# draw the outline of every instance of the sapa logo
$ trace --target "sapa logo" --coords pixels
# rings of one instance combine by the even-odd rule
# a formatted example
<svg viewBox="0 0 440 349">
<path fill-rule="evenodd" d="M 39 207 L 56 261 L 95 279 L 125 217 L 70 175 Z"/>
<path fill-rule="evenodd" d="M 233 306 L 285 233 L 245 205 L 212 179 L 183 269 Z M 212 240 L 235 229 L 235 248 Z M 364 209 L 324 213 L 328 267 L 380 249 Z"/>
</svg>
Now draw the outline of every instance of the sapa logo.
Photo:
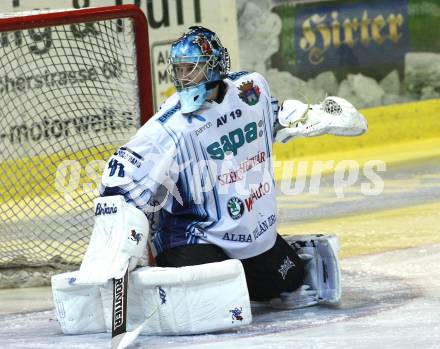
<svg viewBox="0 0 440 349">
<path fill-rule="evenodd" d="M 113 203 L 113 206 L 109 208 L 105 202 L 102 206 L 99 202 L 96 207 L 95 214 L 95 216 L 104 215 L 113 214 L 117 213 L 117 208 Z"/>
<path fill-rule="evenodd" d="M 225 157 L 225 153 L 231 153 L 235 156 L 238 152 L 238 149 L 242 147 L 245 143 L 251 143 L 257 139 L 258 137 L 263 135 L 263 131 L 258 132 L 257 122 L 252 122 L 245 125 L 243 129 L 238 128 L 221 137 L 220 140 L 211 144 L 207 147 L 207 151 L 212 159 L 219 160 L 223 160 Z M 258 125 L 261 127 L 263 123 L 261 120 Z"/>
</svg>

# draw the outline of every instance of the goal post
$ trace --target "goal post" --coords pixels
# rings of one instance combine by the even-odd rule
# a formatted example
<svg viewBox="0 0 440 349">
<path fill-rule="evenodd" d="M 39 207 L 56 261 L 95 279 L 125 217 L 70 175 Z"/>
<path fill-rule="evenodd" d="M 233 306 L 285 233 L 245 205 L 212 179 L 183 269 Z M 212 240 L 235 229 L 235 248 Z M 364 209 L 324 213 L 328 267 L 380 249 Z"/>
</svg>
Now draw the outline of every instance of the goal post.
<svg viewBox="0 0 440 349">
<path fill-rule="evenodd" d="M 97 185 L 106 160 L 118 146 L 126 142 L 153 113 L 152 90 L 147 21 L 142 11 L 134 5 L 117 6 L 59 11 L 38 11 L 0 16 L 0 145 L 2 150 L 0 154 L 0 288 L 23 285 L 22 279 L 15 286 L 11 278 L 31 276 L 33 270 L 38 276 L 37 280 L 25 281 L 29 285 L 48 283 L 51 273 L 77 268 L 86 249 L 93 224 L 92 200 L 97 194 Z"/>
</svg>

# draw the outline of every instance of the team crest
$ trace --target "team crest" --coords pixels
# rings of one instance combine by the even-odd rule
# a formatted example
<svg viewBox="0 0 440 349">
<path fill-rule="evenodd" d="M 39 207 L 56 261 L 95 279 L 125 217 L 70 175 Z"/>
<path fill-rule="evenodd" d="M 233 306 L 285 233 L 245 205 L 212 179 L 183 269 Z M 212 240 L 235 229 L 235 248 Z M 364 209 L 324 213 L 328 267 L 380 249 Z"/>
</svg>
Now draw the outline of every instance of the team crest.
<svg viewBox="0 0 440 349">
<path fill-rule="evenodd" d="M 250 106 L 252 106 L 258 103 L 261 92 L 260 93 L 260 89 L 256 84 L 255 86 L 253 80 L 245 82 L 243 82 L 239 87 L 240 92 L 239 95 L 240 99 Z"/>
<path fill-rule="evenodd" d="M 236 197 L 233 197 L 228 200 L 227 206 L 228 212 L 231 218 L 235 220 L 236 220 L 242 217 L 244 210 L 244 206 L 243 201 Z"/>
</svg>

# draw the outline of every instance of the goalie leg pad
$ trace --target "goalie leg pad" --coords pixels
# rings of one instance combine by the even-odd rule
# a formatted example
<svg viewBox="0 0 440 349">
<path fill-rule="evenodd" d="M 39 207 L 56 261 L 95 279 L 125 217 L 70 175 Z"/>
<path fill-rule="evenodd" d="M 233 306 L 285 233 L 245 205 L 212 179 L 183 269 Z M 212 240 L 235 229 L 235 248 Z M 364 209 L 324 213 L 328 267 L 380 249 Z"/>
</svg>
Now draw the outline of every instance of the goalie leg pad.
<svg viewBox="0 0 440 349">
<path fill-rule="evenodd" d="M 107 287 L 111 287 L 111 283 L 103 284 L 96 284 L 80 285 L 75 282 L 80 272 L 76 271 L 52 276 L 51 280 L 53 297 L 56 315 L 64 334 L 74 334 L 97 333 L 106 332 L 106 326 L 101 298 L 101 289 Z"/>
<path fill-rule="evenodd" d="M 169 268 L 149 267 L 138 269 L 130 274 L 128 293 L 128 330 L 132 330 L 141 324 L 145 323 L 141 334 L 148 335 L 172 335 L 199 334 L 228 329 L 248 324 L 252 321 L 250 303 L 244 271 L 240 261 L 236 260 L 228 260 L 226 261 L 178 268 Z M 111 327 L 111 293 L 106 289 L 103 299 L 105 317 L 107 329 Z"/>
<path fill-rule="evenodd" d="M 300 235 L 296 236 L 288 236 L 284 237 L 298 253 L 300 257 L 306 261 L 305 269 L 306 273 L 304 284 L 310 286 L 312 290 L 316 290 L 318 303 L 329 304 L 335 304 L 339 302 L 341 297 L 341 280 L 339 263 L 337 255 L 339 251 L 339 242 L 337 237 L 333 235 Z"/>
<path fill-rule="evenodd" d="M 112 278 L 119 279 L 125 274 L 126 269 L 133 270 L 136 266 L 138 261 L 147 256 L 146 247 L 149 231 L 149 225 L 148 220 L 142 211 L 131 205 L 126 202 L 123 196 L 112 196 L 108 197 L 101 197 L 94 200 L 95 210 L 95 222 L 89 245 L 81 265 L 77 282 L 83 284 L 92 283 L 90 284 L 103 283 Z"/>
</svg>

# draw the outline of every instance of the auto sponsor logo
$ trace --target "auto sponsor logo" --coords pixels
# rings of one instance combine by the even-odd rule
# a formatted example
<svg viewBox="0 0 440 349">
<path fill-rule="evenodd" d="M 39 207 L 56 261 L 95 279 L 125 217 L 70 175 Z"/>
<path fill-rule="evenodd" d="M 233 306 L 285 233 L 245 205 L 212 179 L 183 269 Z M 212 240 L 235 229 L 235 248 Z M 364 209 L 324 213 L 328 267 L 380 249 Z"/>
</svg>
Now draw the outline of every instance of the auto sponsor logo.
<svg viewBox="0 0 440 349">
<path fill-rule="evenodd" d="M 249 213 L 252 210 L 254 203 L 261 198 L 271 192 L 271 188 L 270 183 L 266 182 L 264 183 L 260 183 L 257 188 L 253 189 L 251 189 L 251 193 L 247 199 L 245 199 L 245 200 L 246 207 Z"/>
</svg>

